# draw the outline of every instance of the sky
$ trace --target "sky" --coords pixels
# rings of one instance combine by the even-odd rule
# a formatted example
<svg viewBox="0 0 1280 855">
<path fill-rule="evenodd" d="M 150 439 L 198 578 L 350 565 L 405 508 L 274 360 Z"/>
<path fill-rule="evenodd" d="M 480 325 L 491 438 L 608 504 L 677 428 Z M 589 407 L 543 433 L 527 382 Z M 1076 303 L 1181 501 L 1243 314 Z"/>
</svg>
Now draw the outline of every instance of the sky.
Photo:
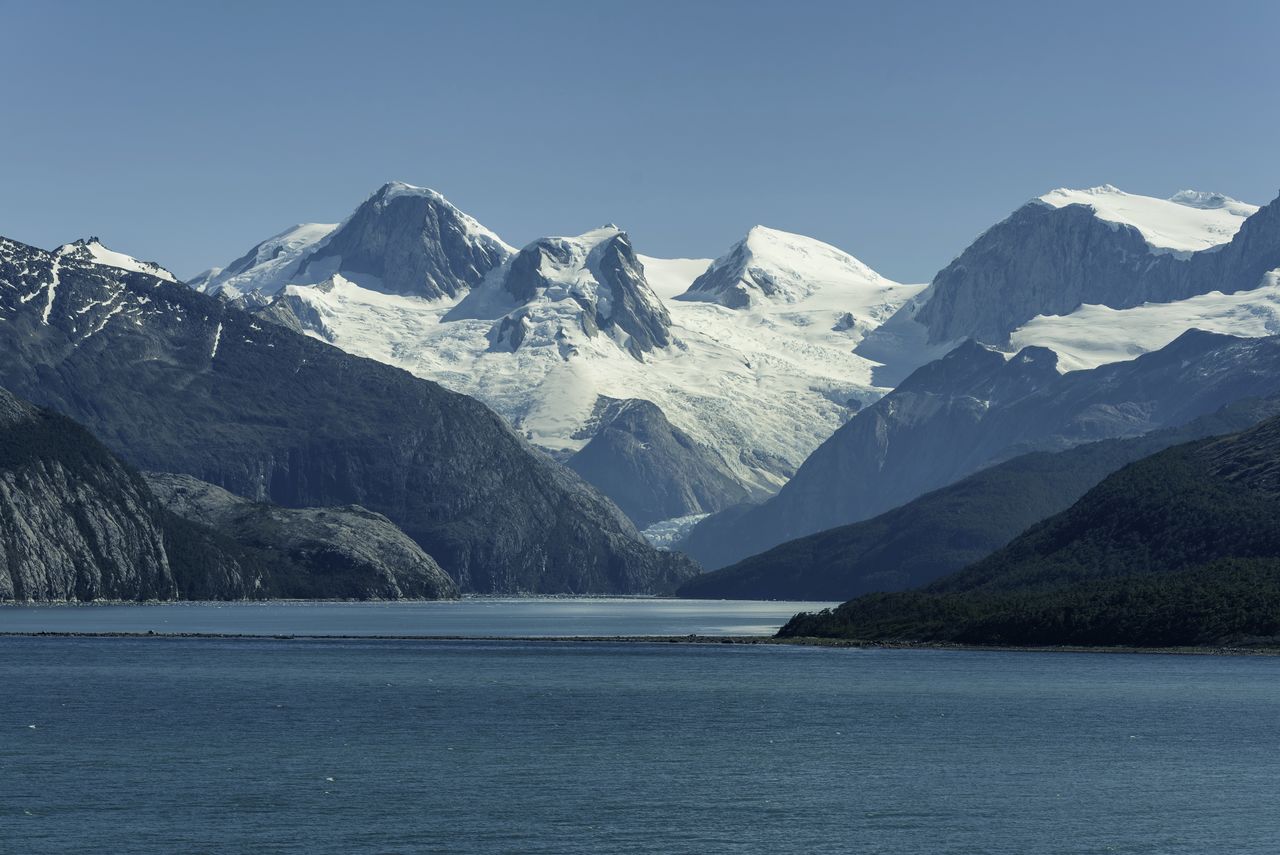
<svg viewBox="0 0 1280 855">
<path fill-rule="evenodd" d="M 1275 62 L 1280 2 L 804 2 L 517 2 L 205 3 L 0 0 L 0 80 L 5 80 L 0 130 L 0 234 L 48 248 L 86 235 L 186 276 L 233 259 L 262 239 L 302 221 L 338 222 L 388 179 L 433 187 L 513 244 L 617 222 L 644 255 L 697 257 L 719 256 L 755 223 L 814 236 L 842 248 L 896 281 L 926 282 L 978 234 L 1028 199 L 1056 187 L 1107 184 L 1162 198 L 1189 187 L 1263 204 L 1280 192 L 1280 63 Z"/>
</svg>

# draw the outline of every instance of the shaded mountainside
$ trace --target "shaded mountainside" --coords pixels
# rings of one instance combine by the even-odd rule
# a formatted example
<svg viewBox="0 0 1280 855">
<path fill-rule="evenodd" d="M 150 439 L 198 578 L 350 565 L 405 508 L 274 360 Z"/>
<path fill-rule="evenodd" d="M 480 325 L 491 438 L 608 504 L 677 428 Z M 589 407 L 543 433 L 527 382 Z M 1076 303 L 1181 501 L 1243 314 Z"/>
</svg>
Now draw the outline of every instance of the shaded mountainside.
<svg viewBox="0 0 1280 855">
<path fill-rule="evenodd" d="M 445 568 L 463 590 L 487 592 L 656 592 L 670 589 L 696 571 L 684 557 L 654 551 L 616 507 L 573 473 L 532 449 L 481 403 L 386 365 L 352 356 L 178 285 L 141 274 L 56 257 L 33 247 L 0 238 L 0 345 L 8 357 L 0 366 L 0 382 L 18 394 L 77 419 L 129 462 L 142 469 L 185 473 L 251 499 L 298 508 L 356 504 L 387 516 Z"/>
<path fill-rule="evenodd" d="M 0 600 L 171 599 L 179 593 L 166 551 L 165 518 L 159 504 L 136 473 L 121 464 L 85 431 L 65 417 L 29 406 L 0 389 Z"/>
<path fill-rule="evenodd" d="M 671 425 L 659 408 L 650 402 L 636 399 L 620 400 L 602 398 L 596 405 L 601 409 L 589 444 L 569 458 L 566 464 L 611 498 L 640 528 L 662 520 L 716 511 L 748 500 L 751 494 L 737 481 L 718 452 L 695 443 L 688 435 Z"/>
<path fill-rule="evenodd" d="M 1090 443 L 1059 453 L 1033 452 L 983 470 L 872 519 L 791 541 L 731 566 L 699 576 L 685 584 L 678 592 L 681 596 L 711 598 L 844 600 L 875 591 L 898 591 L 921 586 L 976 562 L 1008 543 L 1029 526 L 1067 508 L 1110 473 L 1127 464 L 1178 443 L 1238 431 L 1280 412 L 1280 398 L 1244 401 L 1178 428 L 1158 431 L 1138 438 Z"/>
<path fill-rule="evenodd" d="M 457 597 L 458 587 L 428 554 L 383 516 L 356 506 L 294 509 L 250 501 L 189 476 L 149 472 L 143 477 L 168 510 L 191 522 L 209 526 L 251 554 L 267 568 L 268 590 L 274 595 L 295 598 L 390 599 L 436 599 Z"/>
<path fill-rule="evenodd" d="M 1027 348 L 1011 358 L 970 341 L 918 370 L 891 393 L 859 413 L 817 449 L 775 497 L 743 514 L 710 516 L 693 530 L 681 547 L 709 569 L 720 568 L 794 538 L 870 518 L 988 466 L 1034 450 L 1061 450 L 1090 441 L 1134 436 L 1187 423 L 1237 400 L 1280 394 L 1280 337 L 1244 339 L 1191 330 L 1161 350 L 1128 361 L 1062 375 L 1056 371 L 1054 354 L 1042 348 Z"/>
<path fill-rule="evenodd" d="M 783 629 L 784 634 L 996 644 L 1123 644 L 1148 645 L 1274 642 L 1280 625 L 1280 418 L 1273 418 L 1239 434 L 1173 447 L 1130 465 L 1105 479 L 1071 508 L 1034 526 L 992 556 L 917 592 L 863 596 L 827 613 L 798 616 Z"/>
<path fill-rule="evenodd" d="M 0 389 L 0 600 L 55 601 L 286 598 L 432 598 L 457 596 L 456 585 L 387 519 L 359 509 L 284 509 L 250 503 L 187 476 L 151 475 L 144 477 L 120 461 L 82 427 L 62 415 L 29 406 Z M 179 493 L 203 499 L 183 501 Z"/>
</svg>

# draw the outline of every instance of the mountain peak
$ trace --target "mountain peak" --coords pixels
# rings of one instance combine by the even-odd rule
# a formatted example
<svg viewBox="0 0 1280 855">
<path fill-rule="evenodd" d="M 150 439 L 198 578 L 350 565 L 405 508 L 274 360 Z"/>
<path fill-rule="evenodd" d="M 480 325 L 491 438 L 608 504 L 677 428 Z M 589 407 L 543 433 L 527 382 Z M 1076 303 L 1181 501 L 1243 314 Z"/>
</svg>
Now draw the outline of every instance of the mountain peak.
<svg viewBox="0 0 1280 855">
<path fill-rule="evenodd" d="M 143 273 L 175 283 L 178 279 L 171 272 L 154 262 L 141 261 L 131 256 L 111 250 L 104 246 L 97 236 L 90 236 L 58 247 L 53 254 L 61 258 L 69 258 L 88 263 L 97 264 L 133 272 Z"/>
<path fill-rule="evenodd" d="M 755 224 L 726 254 L 715 260 L 677 300 L 715 302 L 730 308 L 748 308 L 768 301 L 792 304 L 808 300 L 821 292 L 829 292 L 831 299 L 854 309 L 859 308 L 859 293 L 877 295 L 894 285 L 852 255 L 816 239 Z"/>
</svg>

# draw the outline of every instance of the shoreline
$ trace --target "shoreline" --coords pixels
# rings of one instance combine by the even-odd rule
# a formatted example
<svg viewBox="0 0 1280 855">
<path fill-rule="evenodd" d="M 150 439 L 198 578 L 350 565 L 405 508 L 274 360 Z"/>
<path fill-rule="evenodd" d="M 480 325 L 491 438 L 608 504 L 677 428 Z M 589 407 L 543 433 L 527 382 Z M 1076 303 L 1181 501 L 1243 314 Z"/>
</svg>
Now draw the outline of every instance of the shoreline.
<svg viewBox="0 0 1280 855">
<path fill-rule="evenodd" d="M 948 643 L 862 641 L 813 637 L 779 638 L 772 636 L 718 636 L 696 635 L 666 636 L 623 635 L 615 636 L 489 636 L 463 635 L 381 634 L 230 633 L 131 631 L 0 631 L 0 638 L 135 639 L 188 640 L 301 641 L 402 641 L 435 642 L 629 644 L 654 644 L 764 646 L 870 650 L 912 650 L 942 652 L 997 652 L 1209 656 L 1280 656 L 1280 647 L 1196 647 L 1090 646 L 1071 645 L 1051 646 L 967 645 Z"/>
</svg>

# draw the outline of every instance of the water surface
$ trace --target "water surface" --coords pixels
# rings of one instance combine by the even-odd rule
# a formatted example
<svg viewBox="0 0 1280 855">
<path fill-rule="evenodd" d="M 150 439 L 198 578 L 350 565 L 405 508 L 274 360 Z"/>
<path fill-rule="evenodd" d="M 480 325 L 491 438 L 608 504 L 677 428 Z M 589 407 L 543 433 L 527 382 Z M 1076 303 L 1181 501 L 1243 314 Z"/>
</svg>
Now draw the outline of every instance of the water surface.
<svg viewBox="0 0 1280 855">
<path fill-rule="evenodd" d="M 1280 850 L 1276 781 L 1280 779 L 1280 660 L 1271 658 L 841 650 L 762 646 L 571 642 L 8 637 L 0 642 L 0 848 L 13 853 L 558 853 L 850 853 L 883 855 L 1112 853 L 1273 855 Z"/>
<path fill-rule="evenodd" d="M 103 632 L 300 635 L 503 637 L 683 635 L 771 635 L 796 612 L 830 606 L 834 603 L 692 600 L 618 597 L 614 598 L 468 598 L 458 601 L 336 602 L 265 602 L 2 606 L 0 610 L 0 632 Z"/>
</svg>

